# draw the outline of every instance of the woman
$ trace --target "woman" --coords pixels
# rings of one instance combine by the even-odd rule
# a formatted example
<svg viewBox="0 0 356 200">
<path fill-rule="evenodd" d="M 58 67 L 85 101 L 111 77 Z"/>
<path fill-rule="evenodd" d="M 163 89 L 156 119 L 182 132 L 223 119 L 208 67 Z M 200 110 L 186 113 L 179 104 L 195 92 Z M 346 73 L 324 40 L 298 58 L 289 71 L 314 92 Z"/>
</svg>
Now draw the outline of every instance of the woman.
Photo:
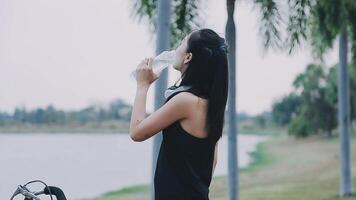
<svg viewBox="0 0 356 200">
<path fill-rule="evenodd" d="M 217 143 L 222 134 L 224 122 L 224 115 L 228 92 L 228 76 L 227 47 L 224 39 L 211 29 L 202 29 L 193 31 L 184 38 L 176 49 L 176 63 L 172 66 L 181 73 L 181 83 L 170 88 L 173 92 L 166 99 L 163 106 L 146 118 L 145 114 L 146 98 L 150 84 L 158 78 L 152 71 L 152 58 L 146 59 L 139 64 L 136 70 L 137 89 L 132 112 L 130 127 L 130 137 L 135 141 L 144 141 L 162 130 L 163 137 L 157 162 L 154 179 L 155 200 L 208 200 L 210 182 L 215 169 L 217 158 Z"/>
</svg>

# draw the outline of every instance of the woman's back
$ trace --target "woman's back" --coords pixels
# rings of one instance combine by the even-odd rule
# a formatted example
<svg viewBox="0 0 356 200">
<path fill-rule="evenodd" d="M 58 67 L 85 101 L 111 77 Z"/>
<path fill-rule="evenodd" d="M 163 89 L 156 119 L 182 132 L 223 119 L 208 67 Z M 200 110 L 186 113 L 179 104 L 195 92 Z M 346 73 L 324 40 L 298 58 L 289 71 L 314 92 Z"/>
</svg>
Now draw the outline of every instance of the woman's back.
<svg viewBox="0 0 356 200">
<path fill-rule="evenodd" d="M 188 93 L 186 94 L 192 97 L 193 104 L 191 105 L 186 105 L 189 106 L 191 111 L 189 114 L 189 118 L 181 120 L 180 123 L 183 129 L 190 134 L 196 137 L 200 138 L 204 138 L 208 137 L 208 132 L 206 126 L 206 117 L 208 107 L 207 106 L 208 100 L 198 97 L 190 92 L 182 91 Z"/>
<path fill-rule="evenodd" d="M 214 147 L 209 140 L 205 126 L 206 117 L 207 101 L 200 99 L 196 107 L 192 108 L 192 111 L 187 119 L 175 122 L 162 131 L 163 137 L 157 162 L 154 181 L 155 185 L 155 200 L 170 199 L 181 199 L 187 200 L 192 199 L 199 200 L 208 199 L 209 187 L 211 181 L 214 155 Z M 174 94 L 167 99 L 166 102 L 174 96 L 183 91 L 181 91 Z M 196 98 L 198 97 L 193 94 L 188 94 L 192 95 Z"/>
</svg>

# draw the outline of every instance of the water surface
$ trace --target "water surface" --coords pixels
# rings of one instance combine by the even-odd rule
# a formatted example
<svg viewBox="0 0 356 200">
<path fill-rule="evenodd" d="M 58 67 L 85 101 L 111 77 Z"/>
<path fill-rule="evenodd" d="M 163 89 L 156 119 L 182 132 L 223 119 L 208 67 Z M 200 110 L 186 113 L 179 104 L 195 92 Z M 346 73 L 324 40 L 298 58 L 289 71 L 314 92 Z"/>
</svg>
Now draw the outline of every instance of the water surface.
<svg viewBox="0 0 356 200">
<path fill-rule="evenodd" d="M 151 175 L 152 145 L 152 138 L 142 142 L 133 142 L 127 134 L 0 134 L 0 175 L 1 179 L 0 188 L 0 199 L 9 199 L 19 184 L 23 184 L 31 180 L 38 179 L 42 180 L 51 185 L 55 185 L 61 187 L 65 192 L 67 198 L 71 200 L 76 199 L 94 197 L 109 191 L 136 184 L 149 183 Z M 268 138 L 254 135 L 238 135 L 238 160 L 240 168 L 247 166 L 250 161 L 248 153 L 254 151 L 257 144 Z M 214 176 L 227 174 L 227 137 L 223 136 L 219 142 L 218 157 L 218 161 Z"/>
</svg>

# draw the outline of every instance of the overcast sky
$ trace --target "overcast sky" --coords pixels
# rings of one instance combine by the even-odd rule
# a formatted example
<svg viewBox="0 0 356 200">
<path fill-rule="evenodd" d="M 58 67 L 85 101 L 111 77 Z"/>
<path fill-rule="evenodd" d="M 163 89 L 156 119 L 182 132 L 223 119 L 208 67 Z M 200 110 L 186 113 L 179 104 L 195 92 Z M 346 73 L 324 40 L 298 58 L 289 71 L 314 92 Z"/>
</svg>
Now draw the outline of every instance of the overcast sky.
<svg viewBox="0 0 356 200">
<path fill-rule="evenodd" d="M 92 103 L 106 103 L 118 98 L 121 98 L 133 105 L 135 94 L 136 84 L 134 80 L 130 79 L 129 74 L 143 58 L 153 56 L 155 51 L 155 40 L 151 40 L 146 22 L 139 23 L 130 17 L 129 0 L 18 0 L 0 0 L 0 111 L 12 112 L 16 106 L 24 106 L 29 109 L 37 107 L 44 107 L 50 104 L 65 110 L 82 108 Z M 292 90 L 292 83 L 296 75 L 304 70 L 307 64 L 312 61 L 309 50 L 305 49 L 291 56 L 270 51 L 263 57 L 261 42 L 258 32 L 258 13 L 246 2 L 237 5 L 235 18 L 237 27 L 237 108 L 239 112 L 246 112 L 250 114 L 257 114 L 271 108 L 272 102 Z M 211 28 L 224 37 L 225 32 L 226 14 L 225 0 L 209 0 L 205 12 L 206 19 L 204 27 Z M 153 108 L 154 85 L 151 85 L 148 96 L 147 105 L 147 111 L 151 112 Z M 179 77 L 180 73 L 170 68 L 169 79 L 170 86 Z M 328 54 L 328 63 L 337 63 L 337 51 L 333 51 Z"/>
</svg>

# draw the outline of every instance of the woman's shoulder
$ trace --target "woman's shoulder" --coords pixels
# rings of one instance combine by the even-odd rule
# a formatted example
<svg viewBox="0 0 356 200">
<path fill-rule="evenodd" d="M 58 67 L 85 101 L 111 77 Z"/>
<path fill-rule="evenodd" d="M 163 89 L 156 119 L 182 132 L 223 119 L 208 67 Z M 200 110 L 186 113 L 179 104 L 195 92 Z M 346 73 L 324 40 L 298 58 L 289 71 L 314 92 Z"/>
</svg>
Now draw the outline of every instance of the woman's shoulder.
<svg viewBox="0 0 356 200">
<path fill-rule="evenodd" d="M 183 91 L 179 92 L 176 96 L 180 95 L 178 96 L 181 96 L 178 98 L 185 99 L 185 101 L 189 101 L 193 103 L 197 101 L 197 99 L 205 101 L 209 101 L 205 98 L 201 97 L 194 93 L 190 91 Z"/>
<path fill-rule="evenodd" d="M 194 96 L 195 95 L 188 92 L 182 91 L 176 94 L 172 95 L 169 99 L 166 100 L 166 102 L 171 101 L 176 102 L 174 103 L 182 104 L 187 106 L 193 102 Z"/>
<path fill-rule="evenodd" d="M 178 105 L 183 105 L 180 107 L 184 107 L 184 110 L 187 110 L 190 115 L 198 110 L 199 110 L 203 107 L 206 107 L 208 102 L 207 101 L 209 100 L 200 97 L 197 95 L 188 91 L 181 91 L 176 94 L 172 96 L 169 100 L 169 101 L 173 101 L 174 103 Z"/>
<path fill-rule="evenodd" d="M 185 103 L 181 104 L 184 105 L 184 109 L 186 110 L 188 118 L 199 118 L 201 117 L 204 112 L 205 114 L 208 108 L 208 100 L 200 97 L 197 95 L 188 91 L 182 91 L 176 95 L 178 100 Z"/>
<path fill-rule="evenodd" d="M 173 101 L 179 101 L 187 103 L 191 103 L 190 102 L 193 104 L 197 102 L 207 102 L 208 100 L 209 99 L 202 95 L 200 95 L 200 93 L 195 91 L 194 88 L 188 88 L 190 89 L 186 89 L 179 91 L 177 91 L 170 95 L 166 98 L 165 103 L 173 99 L 174 98 L 175 100 Z"/>
</svg>

